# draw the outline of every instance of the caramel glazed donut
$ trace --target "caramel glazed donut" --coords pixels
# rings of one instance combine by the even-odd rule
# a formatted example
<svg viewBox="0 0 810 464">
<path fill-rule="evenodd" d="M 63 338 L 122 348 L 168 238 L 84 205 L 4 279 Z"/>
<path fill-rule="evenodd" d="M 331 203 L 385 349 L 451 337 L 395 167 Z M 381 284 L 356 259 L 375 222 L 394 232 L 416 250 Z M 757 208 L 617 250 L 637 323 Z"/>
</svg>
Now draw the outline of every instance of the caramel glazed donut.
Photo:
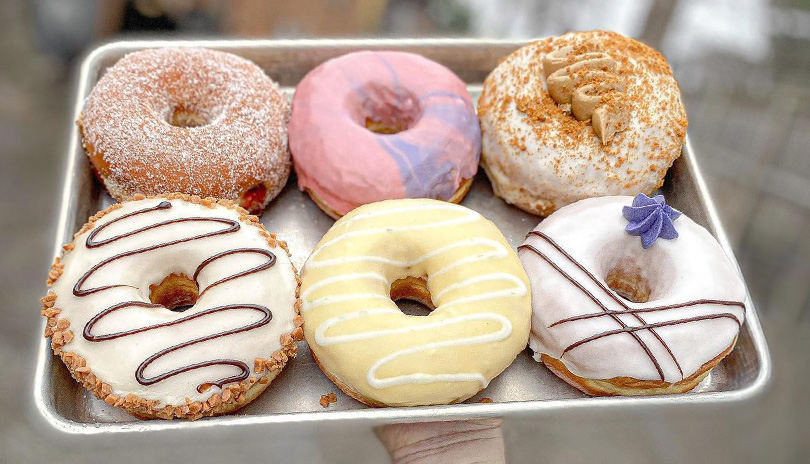
<svg viewBox="0 0 810 464">
<path fill-rule="evenodd" d="M 515 253 L 494 224 L 468 208 L 436 200 L 402 199 L 374 203 L 357 208 L 336 222 L 319 243 L 302 270 L 302 312 L 305 334 L 314 358 L 326 375 L 345 393 L 370 406 L 404 406 L 446 404 L 462 401 L 476 394 L 507 367 L 526 346 L 529 328 L 530 304 L 527 278 Z M 419 301 L 433 310 L 428 316 L 405 315 L 392 300 L 401 298 Z"/>
<path fill-rule="evenodd" d="M 52 289 L 43 300 L 43 314 L 47 319 L 45 337 L 50 337 L 54 353 L 60 356 L 74 378 L 97 397 L 140 418 L 197 418 L 234 411 L 253 400 L 266 388 L 296 352 L 296 341 L 303 336 L 297 296 L 299 281 L 285 246 L 243 209 L 226 200 L 203 199 L 175 194 L 162 198 L 134 197 L 132 201 L 116 204 L 90 218 L 52 266 L 48 282 Z"/>
<path fill-rule="evenodd" d="M 744 319 L 746 291 L 741 278 L 715 239 L 702 227 L 664 204 L 662 195 L 652 199 L 640 194 L 635 198 L 622 196 L 586 199 L 561 209 L 540 223 L 517 251 L 531 281 L 533 312 L 530 345 L 537 359 L 571 385 L 590 395 L 636 395 L 682 393 L 693 388 L 732 350 Z"/>
<path fill-rule="evenodd" d="M 666 171 L 680 154 L 686 133 L 687 121 L 678 86 L 664 57 L 652 49 L 634 40 L 612 32 L 593 31 L 571 33 L 534 42 L 514 52 L 498 65 L 485 80 L 478 107 L 482 131 L 482 165 L 492 183 L 495 194 L 529 213 L 544 216 L 567 204 L 593 196 L 649 194 L 662 184 Z"/>
<path fill-rule="evenodd" d="M 95 171 L 111 195 L 120 201 L 134 194 L 156 195 L 174 192 L 233 200 L 253 213 L 258 213 L 279 193 L 286 183 L 291 167 L 286 128 L 290 112 L 289 103 L 276 84 L 255 64 L 232 54 L 204 49 L 151 49 L 128 54 L 109 69 L 94 87 L 77 122 L 81 133 L 83 146 Z"/>
</svg>

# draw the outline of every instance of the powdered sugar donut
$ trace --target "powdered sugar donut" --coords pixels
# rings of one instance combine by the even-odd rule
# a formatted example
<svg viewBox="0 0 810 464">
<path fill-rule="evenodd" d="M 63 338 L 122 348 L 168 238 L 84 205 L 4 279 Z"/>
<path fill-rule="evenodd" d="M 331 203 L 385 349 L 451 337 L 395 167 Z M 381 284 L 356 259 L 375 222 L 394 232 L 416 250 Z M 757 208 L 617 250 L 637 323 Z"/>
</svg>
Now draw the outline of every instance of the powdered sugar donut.
<svg viewBox="0 0 810 464">
<path fill-rule="evenodd" d="M 686 133 L 687 121 L 679 90 L 666 61 L 658 52 L 634 40 L 612 32 L 594 31 L 571 33 L 534 42 L 516 51 L 499 64 L 485 80 L 478 107 L 482 130 L 482 165 L 491 180 L 496 195 L 530 213 L 545 216 L 563 206 L 585 198 L 609 195 L 630 195 L 640 192 L 650 193 L 662 184 L 666 171 L 680 154 Z"/>
<path fill-rule="evenodd" d="M 676 393 L 691 390 L 732 350 L 745 316 L 746 291 L 741 278 L 715 239 L 701 226 L 665 205 L 661 196 L 652 199 L 639 195 L 586 199 L 560 209 L 539 224 L 517 251 L 531 281 L 533 311 L 530 344 L 537 359 L 566 381 L 586 393 L 594 395 L 631 395 Z"/>
<path fill-rule="evenodd" d="M 293 99 L 290 126 L 290 146 L 299 184 L 326 213 L 336 218 L 361 205 L 381 200 L 407 198 L 431 198 L 458 203 L 468 191 L 478 166 L 480 150 L 480 130 L 471 99 L 463 81 L 442 65 L 412 53 L 363 51 L 349 54 L 327 61 L 310 72 L 298 85 Z"/>
<path fill-rule="evenodd" d="M 167 49 L 146 50 L 128 54 L 109 69 L 94 87 L 77 122 L 82 135 L 83 145 L 95 170 L 113 197 L 120 201 L 134 194 L 155 195 L 175 192 L 233 200 L 252 212 L 260 212 L 280 191 L 286 183 L 291 165 L 287 145 L 286 125 L 289 117 L 289 103 L 273 81 L 254 63 L 231 54 L 205 49 Z"/>
<path fill-rule="evenodd" d="M 296 339 L 303 338 L 297 300 L 298 278 L 284 245 L 244 210 L 225 200 L 215 201 L 175 194 L 162 198 L 135 196 L 132 201 L 116 204 L 90 218 L 51 268 L 48 282 L 52 289 L 43 300 L 43 315 L 49 319 L 45 334 L 76 380 L 107 403 L 142 418 L 196 418 L 234 411 L 253 400 L 264 390 L 296 352 Z"/>
</svg>

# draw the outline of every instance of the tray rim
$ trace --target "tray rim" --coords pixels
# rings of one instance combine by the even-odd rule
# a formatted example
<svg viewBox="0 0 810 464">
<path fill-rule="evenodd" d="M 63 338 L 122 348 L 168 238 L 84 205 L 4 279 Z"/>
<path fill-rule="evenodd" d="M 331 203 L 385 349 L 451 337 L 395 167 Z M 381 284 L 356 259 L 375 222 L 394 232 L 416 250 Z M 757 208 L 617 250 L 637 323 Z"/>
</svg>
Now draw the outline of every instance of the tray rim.
<svg viewBox="0 0 810 464">
<path fill-rule="evenodd" d="M 372 408 L 357 410 L 304 412 L 269 415 L 223 416 L 196 421 L 143 421 L 127 423 L 86 423 L 76 422 L 57 414 L 46 397 L 45 374 L 55 358 L 45 337 L 40 338 L 34 381 L 34 404 L 39 413 L 52 428 L 69 435 L 90 435 L 139 431 L 194 430 L 220 426 L 271 425 L 335 424 L 339 422 L 364 423 L 370 426 L 388 423 L 459 420 L 487 418 L 532 418 L 544 413 L 591 409 L 597 406 L 601 409 L 668 407 L 705 407 L 729 405 L 757 399 L 766 391 L 772 375 L 771 359 L 755 306 L 746 285 L 746 323 L 751 331 L 753 345 L 760 360 L 760 368 L 755 379 L 743 389 L 729 391 L 641 397 L 592 397 L 569 399 L 522 401 L 517 402 L 464 404 L 403 408 Z M 342 47 L 363 48 L 391 48 L 446 46 L 453 47 L 519 47 L 531 40 L 460 38 L 421 38 L 417 39 L 361 38 L 357 39 L 275 39 L 133 40 L 115 41 L 98 46 L 85 56 L 74 81 L 75 103 L 71 117 L 75 120 L 82 108 L 90 86 L 91 73 L 107 54 L 118 54 L 148 48 L 179 47 L 202 47 L 227 50 Z M 68 221 L 73 204 L 72 199 L 80 143 L 78 131 L 72 129 L 64 172 L 53 256 L 61 256 L 63 242 L 68 236 Z M 693 175 L 701 202 L 718 241 L 740 274 L 742 273 L 719 217 L 687 135 L 681 156 Z M 45 327 L 45 321 L 40 321 L 40 335 Z"/>
</svg>

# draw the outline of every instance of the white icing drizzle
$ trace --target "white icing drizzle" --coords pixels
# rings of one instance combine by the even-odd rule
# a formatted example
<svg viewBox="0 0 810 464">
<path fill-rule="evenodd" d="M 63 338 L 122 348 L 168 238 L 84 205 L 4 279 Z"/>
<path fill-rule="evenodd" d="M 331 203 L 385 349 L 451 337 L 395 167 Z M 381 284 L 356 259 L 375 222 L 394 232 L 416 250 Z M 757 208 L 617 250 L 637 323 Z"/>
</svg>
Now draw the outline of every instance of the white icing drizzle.
<svg viewBox="0 0 810 464">
<path fill-rule="evenodd" d="M 402 232 L 434 228 L 442 228 L 474 222 L 480 219 L 480 215 L 472 210 L 449 203 L 443 203 L 438 205 L 424 205 L 399 208 L 391 211 L 386 210 L 366 212 L 352 217 L 335 225 L 345 228 L 351 224 L 360 220 L 395 214 L 421 212 L 432 210 L 446 210 L 464 213 L 464 216 L 422 225 L 400 226 L 396 227 L 397 232 Z M 357 237 L 370 236 L 392 231 L 393 227 L 381 227 L 383 228 L 357 230 L 345 233 L 322 244 L 314 250 L 307 263 L 310 268 L 321 268 L 341 264 L 345 262 L 374 262 L 403 267 L 423 262 L 439 254 L 455 247 L 464 245 L 453 245 L 435 251 L 431 254 L 423 256 L 412 262 L 398 262 L 385 257 L 373 256 L 343 257 L 332 260 L 315 261 L 318 255 L 325 249 L 337 243 Z"/>
<path fill-rule="evenodd" d="M 428 278 L 428 285 L 437 277 L 462 265 L 494 258 L 501 258 L 508 255 L 507 249 L 499 243 L 493 240 L 477 237 L 460 241 L 440 248 L 413 260 L 407 261 L 399 261 L 377 256 L 363 256 L 340 258 L 333 260 L 326 260 L 319 262 L 308 262 L 308 268 L 321 268 L 348 263 L 366 262 L 383 264 L 401 268 L 414 266 L 454 249 L 479 245 L 484 245 L 492 247 L 492 251 L 461 259 L 451 263 L 432 274 Z M 378 273 L 353 273 L 324 279 L 308 287 L 302 295 L 302 312 L 324 304 L 328 304 L 341 301 L 348 301 L 358 298 L 372 298 L 386 300 L 391 299 L 384 295 L 368 293 L 333 296 L 311 300 L 307 297 L 316 290 L 334 283 L 362 279 L 376 280 L 387 285 L 391 284 L 385 277 Z M 498 277 L 515 282 L 518 290 L 523 283 L 512 275 L 506 274 Z M 438 301 L 443 294 L 452 288 L 449 287 L 433 298 Z M 313 256 L 326 246 L 326 244 L 313 252 Z M 458 282 L 453 287 L 465 284 L 470 282 Z M 457 304 L 464 301 L 458 300 L 451 304 Z M 524 285 L 523 294 L 527 291 Z M 481 282 L 480 278 L 475 282 Z M 481 299 L 480 295 L 475 297 Z"/>
<path fill-rule="evenodd" d="M 445 326 L 473 320 L 492 320 L 501 324 L 501 328 L 497 332 L 459 339 L 428 343 L 424 345 L 409 348 L 392 353 L 373 364 L 367 375 L 367 380 L 373 388 L 382 388 L 413 383 L 421 384 L 439 382 L 460 382 L 479 381 L 484 389 L 489 383 L 486 377 L 479 373 L 437 374 L 414 373 L 381 379 L 377 378 L 376 373 L 382 366 L 393 361 L 399 357 L 420 352 L 446 347 L 468 345 L 501 341 L 507 338 L 512 332 L 512 323 L 502 315 L 491 313 L 483 313 L 461 316 L 436 323 L 437 328 Z"/>
<path fill-rule="evenodd" d="M 391 281 L 382 273 L 395 267 L 401 270 L 439 259 L 442 265 L 427 276 L 428 289 L 436 285 L 436 279 L 466 264 L 485 262 L 507 257 L 510 251 L 505 244 L 490 238 L 479 236 L 460 238 L 410 259 L 395 259 L 384 256 L 366 255 L 319 258 L 339 243 L 350 249 L 352 239 L 380 239 L 382 235 L 393 231 L 397 233 L 436 230 L 435 234 L 454 234 L 456 238 L 458 226 L 478 222 L 485 222 L 479 214 L 461 206 L 429 200 L 387 202 L 390 207 L 360 213 L 338 222 L 333 228 L 337 235 L 328 239 L 315 250 L 304 267 L 304 284 L 302 313 L 307 326 L 307 316 L 316 310 L 337 311 L 343 303 L 346 309 L 321 321 L 314 329 L 314 342 L 322 348 L 345 343 L 422 333 L 437 329 L 448 334 L 447 328 L 464 323 L 479 322 L 488 323 L 481 333 L 443 340 L 428 339 L 424 342 L 388 353 L 371 363 L 365 375 L 368 385 L 375 389 L 412 384 L 428 384 L 440 382 L 476 382 L 485 387 L 490 380 L 481 372 L 443 372 L 439 373 L 409 372 L 381 378 L 377 371 L 402 357 L 447 348 L 503 341 L 513 335 L 513 323 L 506 316 L 485 308 L 468 314 L 448 315 L 448 308 L 473 303 L 528 296 L 528 287 L 521 278 L 494 264 L 473 276 L 446 284 L 432 296 L 436 308 L 431 315 L 444 315 L 443 319 L 421 318 L 424 323 L 376 330 L 363 330 L 348 332 L 340 326 L 361 324 L 367 318 L 402 314 L 389 298 Z M 362 228 L 361 221 L 413 213 L 413 223 L 403 226 Z M 361 284 L 361 291 L 312 298 L 313 293 L 334 285 L 349 281 Z M 483 246 L 486 251 L 452 259 L 446 257 L 448 252 Z M 452 216 L 443 215 L 441 219 L 422 222 L 420 214 L 447 210 Z M 307 277 L 315 270 L 339 275 L 311 281 Z M 381 300 L 389 303 L 365 308 L 359 302 Z M 491 289 L 491 282 L 508 282 L 508 288 Z M 381 272 L 369 271 L 368 264 L 377 266 Z M 362 267 L 362 272 L 347 272 L 358 267 Z M 341 334 L 327 335 L 336 328 Z M 344 303 L 358 301 L 351 307 Z M 342 267 L 347 273 L 340 272 Z"/>
<path fill-rule="evenodd" d="M 527 291 L 526 287 L 520 279 L 510 274 L 498 272 L 482 275 L 459 282 L 450 285 L 436 295 L 436 301 L 441 300 L 442 296 L 451 291 L 488 281 L 503 280 L 509 281 L 515 284 L 514 288 L 482 293 L 475 295 L 466 296 L 449 302 L 443 305 L 443 309 L 454 305 L 503 297 L 517 296 L 521 296 L 525 295 Z"/>
</svg>

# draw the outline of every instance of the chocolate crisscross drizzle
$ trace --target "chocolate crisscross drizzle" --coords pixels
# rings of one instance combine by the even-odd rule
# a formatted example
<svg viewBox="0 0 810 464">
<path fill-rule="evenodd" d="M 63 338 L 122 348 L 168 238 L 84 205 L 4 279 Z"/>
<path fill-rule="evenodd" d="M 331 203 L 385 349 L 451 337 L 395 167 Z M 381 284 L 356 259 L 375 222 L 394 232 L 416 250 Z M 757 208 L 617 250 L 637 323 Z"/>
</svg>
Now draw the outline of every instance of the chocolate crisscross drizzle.
<svg viewBox="0 0 810 464">
<path fill-rule="evenodd" d="M 160 304 L 138 301 L 125 301 L 108 307 L 91 318 L 83 328 L 83 337 L 89 342 L 100 342 L 117 339 L 149 331 L 175 326 L 221 312 L 246 310 L 261 313 L 261 319 L 242 326 L 189 340 L 158 351 L 139 364 L 134 376 L 139 384 L 149 386 L 184 372 L 218 365 L 233 366 L 239 369 L 239 374 L 199 384 L 196 390 L 200 393 L 214 385 L 221 388 L 226 384 L 244 380 L 250 375 L 250 367 L 240 360 L 217 359 L 186 365 L 152 377 L 145 377 L 144 372 L 153 362 L 169 354 L 197 344 L 258 328 L 267 324 L 272 320 L 272 312 L 266 306 L 251 304 L 232 304 L 214 307 L 167 322 L 106 334 L 93 334 L 93 327 L 108 315 L 125 308 L 163 308 Z M 155 206 L 128 213 L 99 226 L 89 234 L 85 243 L 87 248 L 98 248 L 150 231 L 173 224 L 208 222 L 221 223 L 227 227 L 186 238 L 176 239 L 120 253 L 105 259 L 94 265 L 78 280 L 73 289 L 74 296 L 83 297 L 109 289 L 127 286 L 122 284 L 106 285 L 83 290 L 82 285 L 94 273 L 104 266 L 116 260 L 188 242 L 236 232 L 241 228 L 239 222 L 231 219 L 211 217 L 197 217 L 177 218 L 161 221 L 102 240 L 95 240 L 96 236 L 108 226 L 138 216 L 169 209 L 173 206 L 170 201 L 163 201 Z M 258 248 L 237 248 L 215 254 L 201 262 L 197 267 L 192 277 L 195 281 L 202 270 L 212 263 L 226 256 L 237 254 L 258 254 L 268 257 L 266 261 L 256 266 L 219 279 L 209 285 L 200 293 L 199 297 L 212 288 L 233 280 L 271 268 L 276 262 L 276 256 L 271 251 Z"/>
<path fill-rule="evenodd" d="M 603 338 L 625 333 L 633 337 L 647 355 L 659 374 L 661 382 L 666 380 L 659 361 L 654 355 L 647 344 L 637 335 L 639 331 L 648 330 L 664 348 L 676 366 L 682 378 L 685 377 L 682 369 L 672 350 L 655 329 L 682 324 L 717 319 L 731 319 L 741 326 L 743 322 L 735 315 L 727 311 L 656 323 L 647 323 L 641 315 L 643 313 L 657 312 L 695 306 L 735 306 L 745 309 L 744 303 L 733 301 L 709 299 L 703 299 L 668 305 L 632 308 L 547 235 L 539 231 L 531 231 L 527 236 L 536 236 L 550 245 L 568 261 L 585 274 L 600 290 L 601 296 L 596 296 L 554 262 L 544 253 L 532 245 L 525 244 L 518 247 L 519 250 L 527 250 L 537 255 L 568 280 L 600 308 L 600 312 L 578 315 L 562 319 L 551 324 L 548 328 L 567 323 L 601 317 L 609 317 L 619 324 L 619 328 L 592 335 L 577 341 L 564 348 L 562 355 L 580 346 Z M 629 327 L 618 315 L 631 315 L 642 325 Z M 609 309 L 603 300 L 606 296 L 624 309 L 620 311 Z"/>
</svg>

